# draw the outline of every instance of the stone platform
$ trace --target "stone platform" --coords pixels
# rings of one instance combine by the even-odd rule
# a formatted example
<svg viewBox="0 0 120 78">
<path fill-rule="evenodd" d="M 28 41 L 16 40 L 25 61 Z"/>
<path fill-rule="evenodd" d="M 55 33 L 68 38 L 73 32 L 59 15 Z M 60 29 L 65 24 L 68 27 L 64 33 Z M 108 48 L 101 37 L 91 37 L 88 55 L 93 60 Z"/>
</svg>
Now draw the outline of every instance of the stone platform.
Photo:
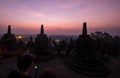
<svg viewBox="0 0 120 78">
<path fill-rule="evenodd" d="M 50 61 L 45 61 L 42 63 L 37 63 L 38 67 L 39 65 L 38 71 L 38 75 L 41 71 L 42 70 L 46 68 L 46 67 L 50 67 L 54 69 L 55 70 L 56 70 L 58 77 L 59 78 L 120 78 L 120 59 L 114 58 L 110 58 L 110 64 L 109 62 L 110 66 L 109 64 L 111 71 L 112 69 L 111 73 L 106 76 L 89 76 L 78 73 L 71 70 L 64 65 L 64 59 L 61 59 L 57 57 L 52 60 Z M 0 65 L 0 78 L 6 78 L 8 74 L 12 71 L 16 69 L 16 57 L 8 57 L 10 58 L 6 58 L 2 59 L 2 63 Z M 34 67 L 31 71 L 31 74 L 30 75 L 34 78 L 34 74 L 35 76 L 34 71 L 35 73 Z"/>
</svg>

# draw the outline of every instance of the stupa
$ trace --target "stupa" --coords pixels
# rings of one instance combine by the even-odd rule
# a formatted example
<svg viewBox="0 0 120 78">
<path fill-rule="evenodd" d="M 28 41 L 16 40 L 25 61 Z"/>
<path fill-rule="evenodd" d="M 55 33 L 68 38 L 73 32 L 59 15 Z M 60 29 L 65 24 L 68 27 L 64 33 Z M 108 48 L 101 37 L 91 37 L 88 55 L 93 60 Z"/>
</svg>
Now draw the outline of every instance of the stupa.
<svg viewBox="0 0 120 78">
<path fill-rule="evenodd" d="M 78 39 L 75 41 L 75 45 L 74 49 L 72 49 L 68 56 L 67 56 L 65 60 L 65 64 L 66 66 L 74 71 L 78 72 L 82 74 L 89 75 L 97 76 L 100 75 L 104 75 L 108 74 L 109 70 L 109 69 L 104 63 L 102 59 L 104 58 L 100 56 L 97 56 L 96 48 L 96 44 L 95 41 L 90 38 L 90 35 L 87 34 L 87 24 L 85 21 L 83 24 L 83 28 L 82 35 L 80 35 Z"/>
<path fill-rule="evenodd" d="M 17 40 L 15 36 L 13 36 L 15 35 L 11 33 L 11 27 L 12 26 L 8 25 L 8 29 L 7 33 L 5 33 L 1 39 L 1 43 L 2 47 L 9 51 L 15 51 L 13 50 L 17 49 Z"/>
<path fill-rule="evenodd" d="M 44 35 L 44 27 L 42 24 L 41 27 L 40 34 L 38 34 L 35 40 L 34 49 L 35 52 L 34 53 L 38 62 L 40 61 L 38 60 L 45 60 L 50 58 L 54 56 L 54 52 L 52 47 L 51 49 L 51 46 L 49 42 L 49 39 L 45 33 Z"/>
</svg>

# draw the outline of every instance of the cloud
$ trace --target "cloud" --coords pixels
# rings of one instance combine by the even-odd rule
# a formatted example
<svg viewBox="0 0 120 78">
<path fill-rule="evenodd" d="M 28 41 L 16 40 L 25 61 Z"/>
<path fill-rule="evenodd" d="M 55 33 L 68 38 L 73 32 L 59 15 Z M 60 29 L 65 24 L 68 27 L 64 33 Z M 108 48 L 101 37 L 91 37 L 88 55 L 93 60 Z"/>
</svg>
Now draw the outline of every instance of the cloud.
<svg viewBox="0 0 120 78">
<path fill-rule="evenodd" d="M 37 30 L 39 28 L 40 24 L 44 24 L 51 27 L 49 31 L 53 29 L 52 33 L 53 32 L 59 32 L 63 33 L 64 31 L 67 33 L 71 33 L 78 32 L 78 34 L 80 30 L 76 28 L 80 28 L 82 26 L 82 22 L 84 21 L 88 22 L 89 26 L 89 28 L 96 28 L 96 30 L 100 27 L 105 27 L 109 26 L 114 28 L 118 27 L 120 24 L 119 22 L 120 18 L 119 4 L 120 0 L 80 0 L 11 0 L 1 0 L 0 5 L 0 24 L 4 26 L 8 26 L 5 24 L 13 24 L 11 25 L 15 28 L 21 28 L 21 31 L 20 31 L 17 29 L 15 29 L 15 32 L 23 32 L 23 30 L 27 33 L 28 33 L 27 29 L 33 31 Z M 4 29 L 0 28 L 2 32 L 2 30 Z M 118 30 L 114 29 L 114 31 L 116 31 Z M 110 30 L 110 32 L 114 32 L 112 31 Z M 58 31 L 55 30 L 56 28 Z M 33 30 L 30 29 L 34 28 L 33 29 Z M 105 28 L 106 30 L 108 29 L 106 28 Z M 34 33 L 36 33 L 35 31 Z M 118 33 L 120 32 L 116 32 Z"/>
</svg>

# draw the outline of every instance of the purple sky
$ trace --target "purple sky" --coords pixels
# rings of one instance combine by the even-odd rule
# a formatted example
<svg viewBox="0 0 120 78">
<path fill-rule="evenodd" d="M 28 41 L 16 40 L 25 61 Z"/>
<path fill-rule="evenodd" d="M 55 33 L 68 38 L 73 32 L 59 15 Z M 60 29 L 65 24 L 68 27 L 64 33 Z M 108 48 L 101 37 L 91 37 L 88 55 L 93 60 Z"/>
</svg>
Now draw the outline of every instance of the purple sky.
<svg viewBox="0 0 120 78">
<path fill-rule="evenodd" d="M 82 24 L 85 20 L 87 22 L 88 28 L 88 32 L 93 32 L 98 30 L 103 31 L 105 31 L 111 34 L 112 35 L 120 35 L 120 0 L 0 0 L 0 34 L 1 34 L 5 33 L 7 29 L 6 29 L 9 24 L 12 26 L 12 31 L 13 33 L 22 34 L 37 34 L 39 33 L 40 25 L 43 24 L 44 24 L 46 33 L 49 34 L 61 34 L 76 35 L 81 34 Z"/>
</svg>

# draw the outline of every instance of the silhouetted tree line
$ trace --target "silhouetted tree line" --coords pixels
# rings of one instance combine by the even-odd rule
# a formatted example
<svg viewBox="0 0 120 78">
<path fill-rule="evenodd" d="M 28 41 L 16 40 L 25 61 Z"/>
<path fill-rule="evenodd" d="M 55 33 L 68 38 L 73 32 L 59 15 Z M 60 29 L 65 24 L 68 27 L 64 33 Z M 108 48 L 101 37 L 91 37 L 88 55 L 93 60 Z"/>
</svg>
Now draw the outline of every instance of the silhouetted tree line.
<svg viewBox="0 0 120 78">
<path fill-rule="evenodd" d="M 109 33 L 105 32 L 97 31 L 95 32 L 90 34 L 90 37 L 95 41 L 97 50 L 99 51 L 99 53 L 103 55 L 116 56 L 120 55 L 120 37 L 118 36 L 112 37 Z M 75 47 L 75 40 L 71 39 L 73 38 L 69 39 L 69 41 L 64 40 L 60 40 L 60 42 L 58 43 L 53 40 L 53 42 L 51 39 L 50 37 L 50 44 L 48 44 L 53 46 L 50 48 L 53 48 L 55 52 L 56 50 L 58 53 L 58 54 L 62 51 L 64 51 L 67 56 L 71 50 Z M 34 52 L 32 51 L 34 46 L 35 46 L 35 44 L 32 39 L 32 37 L 30 37 L 30 40 L 26 43 L 22 40 L 17 40 L 17 42 L 14 42 L 18 45 L 16 46 L 15 44 L 13 45 L 9 45 L 9 43 L 11 44 L 13 42 L 6 41 L 7 44 L 3 45 L 1 45 L 2 43 L 1 41 L 0 46 L 2 48 L 6 45 L 8 45 L 10 46 L 6 48 L 8 49 L 6 50 L 13 51 L 17 49 L 22 50 L 20 51 L 27 52 L 25 51 L 29 50 L 29 52 Z M 15 46 L 17 47 L 16 48 L 12 48 L 12 46 Z"/>
<path fill-rule="evenodd" d="M 96 48 L 95 46 L 94 49 L 96 49 L 96 53 L 97 53 L 103 56 L 119 56 L 120 54 L 120 37 L 118 36 L 112 37 L 109 33 L 105 32 L 97 31 L 95 32 L 90 34 L 90 36 L 95 43 Z M 68 55 L 71 50 L 75 47 L 77 47 L 75 45 L 75 41 L 77 40 L 74 40 L 71 38 L 68 44 L 67 41 L 63 40 L 60 41 L 59 44 L 57 44 L 54 42 L 56 50 L 57 48 L 58 53 L 61 51 L 65 51 L 66 55 Z M 84 44 L 80 44 L 82 48 L 83 46 L 84 48 Z M 88 48 L 90 48 L 89 46 Z"/>
<path fill-rule="evenodd" d="M 117 36 L 113 37 L 108 33 L 106 32 L 97 31 L 93 33 L 90 34 L 92 35 L 90 35 L 93 40 L 95 40 L 95 41 L 97 44 L 97 49 L 101 52 L 102 52 L 103 55 L 115 56 L 120 55 L 120 37 Z"/>
</svg>

